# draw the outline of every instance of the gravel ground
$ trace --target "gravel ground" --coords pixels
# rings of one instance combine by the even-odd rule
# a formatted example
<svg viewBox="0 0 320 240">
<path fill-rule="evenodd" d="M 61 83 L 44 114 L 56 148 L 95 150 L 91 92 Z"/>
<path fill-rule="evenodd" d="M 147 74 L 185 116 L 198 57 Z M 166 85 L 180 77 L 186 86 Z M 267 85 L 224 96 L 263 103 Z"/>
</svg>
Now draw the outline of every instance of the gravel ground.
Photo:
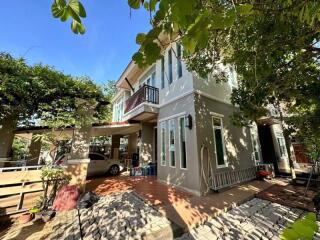
<svg viewBox="0 0 320 240">
<path fill-rule="evenodd" d="M 186 240 L 197 239 L 201 240 L 208 239 L 212 240 L 215 239 L 230 239 L 239 240 L 237 239 L 265 240 L 270 239 L 275 240 L 280 239 L 279 236 L 280 232 L 284 229 L 287 224 L 294 221 L 305 213 L 303 210 L 287 207 L 276 203 L 256 198 L 253 199 L 227 212 L 222 214 L 185 234 L 176 240 Z"/>
</svg>

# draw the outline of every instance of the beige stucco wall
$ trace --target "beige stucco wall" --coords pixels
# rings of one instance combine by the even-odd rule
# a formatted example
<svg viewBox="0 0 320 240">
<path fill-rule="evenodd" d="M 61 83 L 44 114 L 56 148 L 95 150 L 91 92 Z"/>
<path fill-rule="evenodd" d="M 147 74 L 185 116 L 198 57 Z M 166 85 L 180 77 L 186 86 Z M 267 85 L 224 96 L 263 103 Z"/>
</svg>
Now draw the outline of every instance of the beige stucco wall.
<svg viewBox="0 0 320 240">
<path fill-rule="evenodd" d="M 165 78 L 165 87 L 161 90 L 161 60 L 156 61 L 156 78 L 157 80 L 156 87 L 159 88 L 159 98 L 160 100 L 159 105 L 164 104 L 176 99 L 178 97 L 185 94 L 190 93 L 193 89 L 193 76 L 191 72 L 187 71 L 185 63 L 182 60 L 182 77 L 179 78 L 177 72 L 178 66 L 178 62 L 176 57 L 174 53 L 172 53 L 172 65 L 173 81 L 169 86 L 168 77 L 168 53 L 169 49 L 168 47 L 164 53 Z M 176 45 L 177 44 L 173 44 L 172 47 L 176 53 L 177 52 Z"/>
<path fill-rule="evenodd" d="M 194 94 L 190 94 L 174 102 L 165 106 L 161 107 L 159 111 L 158 134 L 158 179 L 169 184 L 173 184 L 182 188 L 184 188 L 196 194 L 199 194 L 199 166 L 197 158 L 198 156 L 197 150 L 195 117 L 194 100 Z M 160 126 L 161 122 L 170 120 L 168 119 L 174 119 L 175 123 L 175 152 L 176 166 L 174 167 L 169 166 L 169 156 L 168 137 L 169 139 L 168 130 L 168 126 L 166 133 L 167 142 L 166 147 L 166 166 L 161 166 L 161 135 Z M 193 121 L 193 129 L 186 129 L 186 139 L 187 169 L 180 169 L 180 155 L 179 136 L 179 132 L 178 117 L 187 115 L 191 114 Z"/>
<path fill-rule="evenodd" d="M 238 127 L 233 125 L 230 119 L 230 117 L 236 108 L 232 105 L 223 103 L 197 94 L 195 98 L 196 119 L 197 131 L 198 157 L 200 160 L 200 150 L 202 145 L 204 145 L 208 148 L 209 154 L 209 158 L 211 159 L 213 168 L 215 172 L 224 171 L 227 169 L 241 169 L 253 167 L 255 163 L 252 158 L 252 151 L 253 153 L 249 127 Z M 228 166 L 227 168 L 217 168 L 217 163 L 214 151 L 215 146 L 212 123 L 212 116 L 222 117 L 223 121 L 223 130 Z"/>
<path fill-rule="evenodd" d="M 141 123 L 141 130 L 140 147 L 139 156 L 140 164 L 146 164 L 150 162 L 154 162 L 153 156 L 154 140 L 153 142 L 154 138 L 153 137 L 155 124 L 149 123 Z"/>
<path fill-rule="evenodd" d="M 230 98 L 232 92 L 232 88 L 229 83 L 230 82 L 217 82 L 215 78 L 212 76 L 208 76 L 208 78 L 206 79 L 200 78 L 197 74 L 193 74 L 193 87 L 195 91 L 199 91 L 204 94 L 206 94 L 214 98 L 215 99 L 217 99 L 226 103 L 231 103 Z M 229 74 L 229 70 L 225 70 L 228 68 L 223 67 L 224 71 L 228 72 Z"/>
</svg>

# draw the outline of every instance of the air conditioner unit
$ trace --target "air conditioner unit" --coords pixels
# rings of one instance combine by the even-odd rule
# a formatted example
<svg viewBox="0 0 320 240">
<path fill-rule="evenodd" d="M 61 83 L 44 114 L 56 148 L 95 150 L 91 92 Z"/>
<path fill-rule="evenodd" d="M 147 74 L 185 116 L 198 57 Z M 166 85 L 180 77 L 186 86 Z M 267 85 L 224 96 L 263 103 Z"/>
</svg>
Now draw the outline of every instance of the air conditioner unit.
<svg viewBox="0 0 320 240">
<path fill-rule="evenodd" d="M 263 171 L 270 172 L 270 176 L 273 177 L 275 177 L 274 165 L 271 163 L 259 163 L 257 166 L 257 171 Z"/>
</svg>

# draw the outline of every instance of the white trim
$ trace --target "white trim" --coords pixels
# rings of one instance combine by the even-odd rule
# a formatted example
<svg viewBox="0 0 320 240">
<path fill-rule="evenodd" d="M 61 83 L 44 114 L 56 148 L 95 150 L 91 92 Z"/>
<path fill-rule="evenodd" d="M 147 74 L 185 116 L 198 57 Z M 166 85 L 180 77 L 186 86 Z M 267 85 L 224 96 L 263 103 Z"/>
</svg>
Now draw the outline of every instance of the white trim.
<svg viewBox="0 0 320 240">
<path fill-rule="evenodd" d="M 167 146 L 166 141 L 166 122 L 162 122 L 161 124 L 160 122 L 160 165 L 164 167 L 164 166 L 168 165 L 165 163 L 167 162 L 166 159 L 166 144 Z M 165 130 L 164 135 L 165 141 L 163 142 L 162 132 L 163 128 Z M 163 165 L 162 158 L 164 154 L 164 163 Z M 164 153 L 162 148 L 163 147 L 163 143 L 164 145 Z"/>
<path fill-rule="evenodd" d="M 180 169 L 184 170 L 188 170 L 188 163 L 187 165 L 188 159 L 187 152 L 187 148 L 185 149 L 186 163 L 186 168 L 182 167 L 182 156 L 181 151 L 182 153 L 181 138 L 181 132 L 180 119 L 184 119 L 184 125 L 183 127 L 184 129 L 185 143 L 187 147 L 187 138 L 186 133 L 187 133 L 185 125 L 186 121 L 185 116 L 180 116 L 178 119 L 178 123 L 179 135 L 178 133 L 179 139 L 179 148 L 180 152 L 179 150 L 180 160 Z"/>
<path fill-rule="evenodd" d="M 4 158 L 0 158 L 0 161 L 11 161 L 12 158 L 11 157 L 8 157 Z"/>
<path fill-rule="evenodd" d="M 169 101 L 166 102 L 158 105 L 158 107 L 163 107 L 182 98 L 183 98 L 194 93 L 194 90 L 191 90 L 182 94 L 181 95 L 169 100 Z"/>
<path fill-rule="evenodd" d="M 226 168 L 228 167 L 227 155 L 226 154 L 225 141 L 224 134 L 223 123 L 222 118 L 214 116 L 212 116 L 212 126 L 214 142 L 214 152 L 216 161 L 216 165 L 217 169 Z M 216 144 L 215 129 L 219 129 L 221 130 L 222 140 L 223 156 L 225 163 L 223 165 L 219 165 L 218 163 L 217 154 Z M 220 119 L 220 122 L 221 126 L 219 127 L 220 126 L 215 127 L 213 119 L 215 118 Z"/>
<path fill-rule="evenodd" d="M 86 163 L 90 163 L 90 159 L 88 158 L 86 159 L 73 159 L 67 160 L 67 164 L 73 165 L 74 164 Z"/>
<path fill-rule="evenodd" d="M 220 99 L 213 96 L 200 90 L 194 90 L 193 92 L 196 94 L 203 96 L 216 101 L 227 104 L 233 106 L 232 103 L 225 100 Z"/>
<path fill-rule="evenodd" d="M 174 118 L 181 117 L 182 115 L 186 115 L 188 113 L 186 112 L 180 112 L 182 113 L 175 114 L 165 118 L 159 119 L 158 122 L 160 123 L 164 121 L 170 120 Z"/>
<path fill-rule="evenodd" d="M 224 116 L 225 115 L 214 112 L 210 112 L 210 116 L 211 115 L 214 117 L 220 118 L 224 118 Z"/>
<path fill-rule="evenodd" d="M 176 138 L 175 130 L 176 126 L 175 125 L 175 119 L 173 118 L 168 121 L 168 141 L 169 157 L 169 166 L 173 168 L 176 168 L 176 155 L 175 157 L 176 153 L 176 141 L 175 136 Z M 172 165 L 171 153 L 172 151 L 170 150 L 171 146 L 170 139 L 171 123 L 173 123 L 173 128 L 172 128 L 174 144 L 174 165 Z"/>
<path fill-rule="evenodd" d="M 228 102 L 212 96 L 209 94 L 205 93 L 200 90 L 196 90 L 195 89 L 188 91 L 182 94 L 181 95 L 169 100 L 170 101 L 164 102 L 166 103 L 162 103 L 156 106 L 160 107 L 158 108 L 163 107 L 176 101 L 189 95 L 194 94 L 200 95 L 207 98 L 223 103 L 229 105 L 233 106 L 231 102 Z"/>
<path fill-rule="evenodd" d="M 138 108 L 146 106 L 149 107 L 159 108 L 160 106 L 156 104 L 145 102 L 143 102 L 141 103 L 132 109 L 128 112 L 123 115 L 123 118 L 129 117 L 127 116 L 129 115 L 133 112 L 137 110 Z"/>
</svg>

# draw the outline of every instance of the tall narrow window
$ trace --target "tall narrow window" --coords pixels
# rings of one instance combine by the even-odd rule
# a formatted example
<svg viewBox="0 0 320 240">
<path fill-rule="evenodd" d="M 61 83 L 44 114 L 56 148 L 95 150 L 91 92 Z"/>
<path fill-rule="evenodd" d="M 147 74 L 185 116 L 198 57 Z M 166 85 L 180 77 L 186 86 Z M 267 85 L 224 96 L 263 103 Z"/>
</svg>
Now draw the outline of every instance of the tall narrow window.
<svg viewBox="0 0 320 240">
<path fill-rule="evenodd" d="M 166 166 L 166 122 L 161 122 L 161 127 L 160 125 L 161 132 L 160 130 L 161 136 L 160 134 L 161 140 L 160 138 L 161 145 L 161 149 L 160 154 L 161 164 L 162 166 Z"/>
<path fill-rule="evenodd" d="M 213 129 L 215 145 L 215 152 L 217 164 L 218 167 L 226 167 L 227 165 L 225 152 L 224 143 L 223 130 L 222 119 L 217 117 L 213 117 Z"/>
<path fill-rule="evenodd" d="M 175 167 L 176 164 L 175 159 L 175 124 L 174 119 L 170 119 L 172 120 L 169 120 L 169 153 L 170 165 L 171 167 Z"/>
<path fill-rule="evenodd" d="M 161 88 L 162 90 L 165 86 L 165 67 L 164 58 L 162 55 L 161 62 Z"/>
<path fill-rule="evenodd" d="M 188 168 L 187 167 L 187 163 L 186 148 L 186 132 L 185 121 L 185 117 L 181 117 L 180 119 L 179 117 L 179 131 L 180 149 L 180 167 L 184 169 Z"/>
<path fill-rule="evenodd" d="M 230 66 L 229 69 L 229 84 L 232 89 L 236 89 L 238 88 L 238 84 L 236 71 L 234 67 L 232 66 Z"/>
<path fill-rule="evenodd" d="M 171 84 L 173 80 L 172 64 L 172 50 L 170 49 L 168 53 L 168 64 L 169 84 Z"/>
<path fill-rule="evenodd" d="M 287 155 L 285 140 L 283 136 L 277 136 L 277 141 L 279 146 L 280 156 L 282 157 Z"/>
<path fill-rule="evenodd" d="M 178 42 L 177 44 L 177 72 L 178 78 L 182 77 L 182 60 L 181 62 L 182 54 L 182 49 L 180 44 Z"/>
<path fill-rule="evenodd" d="M 250 129 L 251 137 L 253 152 L 253 158 L 256 163 L 259 163 L 261 160 L 261 150 L 258 138 L 258 136 L 254 129 L 251 127 Z"/>
</svg>

